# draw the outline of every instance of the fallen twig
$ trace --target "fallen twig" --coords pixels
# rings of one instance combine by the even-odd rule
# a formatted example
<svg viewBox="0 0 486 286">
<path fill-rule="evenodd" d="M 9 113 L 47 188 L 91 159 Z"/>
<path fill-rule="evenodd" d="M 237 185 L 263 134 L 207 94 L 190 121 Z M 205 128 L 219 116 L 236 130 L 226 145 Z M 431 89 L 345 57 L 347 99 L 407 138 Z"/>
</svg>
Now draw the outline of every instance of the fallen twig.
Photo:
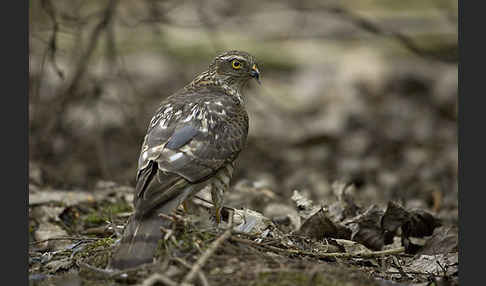
<svg viewBox="0 0 486 286">
<path fill-rule="evenodd" d="M 404 247 L 380 251 L 367 252 L 357 253 L 344 253 L 346 252 L 340 253 L 316 253 L 310 252 L 291 249 L 283 249 L 276 247 L 272 246 L 268 246 L 262 245 L 264 247 L 268 249 L 280 252 L 283 252 L 291 254 L 296 254 L 312 256 L 320 258 L 367 258 L 380 256 L 385 255 L 397 254 L 405 251 Z"/>
<path fill-rule="evenodd" d="M 162 274 L 158 273 L 154 273 L 142 282 L 141 286 L 151 286 L 155 285 L 159 282 L 169 286 L 178 286 L 178 284 L 166 276 Z"/>
<path fill-rule="evenodd" d="M 177 257 L 172 257 L 171 259 L 179 263 L 189 269 L 192 269 L 193 266 L 186 261 L 181 258 Z M 205 286 L 209 286 L 209 284 L 207 280 L 205 275 L 204 274 L 202 270 L 198 271 L 198 277 L 200 280 L 202 285 Z"/>
<path fill-rule="evenodd" d="M 185 218 L 176 214 L 174 214 L 168 215 L 163 213 L 159 213 L 159 217 L 166 219 L 174 223 L 179 222 L 184 222 L 185 220 Z"/>
<path fill-rule="evenodd" d="M 236 242 L 238 242 L 259 246 L 263 246 L 262 244 L 255 241 L 244 239 L 237 237 L 233 236 L 229 239 Z"/>
<path fill-rule="evenodd" d="M 193 280 L 195 275 L 199 272 L 202 267 L 206 262 L 212 255 L 221 244 L 231 236 L 231 229 L 227 229 L 221 236 L 212 243 L 206 251 L 197 261 L 193 266 L 191 270 L 184 278 L 181 283 L 182 284 L 189 283 Z"/>
<path fill-rule="evenodd" d="M 387 271 L 382 273 L 389 275 L 394 275 L 398 274 L 403 275 L 403 274 L 418 275 L 430 276 L 437 277 L 443 277 L 442 275 L 431 273 L 420 272 L 412 271 L 405 271 L 401 272 L 397 271 Z"/>
<path fill-rule="evenodd" d="M 385 255 L 389 255 L 401 253 L 405 251 L 405 248 L 403 247 L 379 251 L 366 252 L 356 253 L 348 253 L 344 252 L 334 253 L 317 253 L 292 249 L 284 249 L 273 246 L 268 245 L 249 240 L 236 237 L 229 238 L 234 241 L 258 246 L 263 247 L 270 250 L 278 252 L 282 252 L 290 254 L 294 254 L 312 256 L 320 258 L 367 258 L 380 256 Z"/>
<path fill-rule="evenodd" d="M 79 240 L 94 241 L 99 240 L 104 238 L 100 238 L 76 237 L 54 237 L 56 238 L 52 238 L 41 240 L 30 242 L 29 245 L 33 245 L 45 242 L 59 240 Z"/>
<path fill-rule="evenodd" d="M 100 274 L 105 277 L 112 277 L 117 275 L 118 274 L 122 273 L 121 271 L 109 270 L 104 269 L 96 267 L 80 261 L 76 261 L 76 263 L 79 267 L 84 268 L 89 270 Z"/>
<path fill-rule="evenodd" d="M 171 237 L 173 233 L 173 230 L 171 229 L 167 229 L 163 227 L 160 227 L 161 232 L 165 233 L 163 240 L 165 241 Z"/>
<path fill-rule="evenodd" d="M 133 267 L 121 270 L 117 269 L 105 269 L 96 267 L 86 263 L 79 260 L 74 261 L 78 267 L 83 268 L 101 275 L 102 277 L 106 278 L 123 277 L 127 275 L 129 274 L 127 273 L 132 273 L 142 269 L 151 269 L 156 268 L 160 269 L 160 265 L 151 265 L 143 264 Z"/>
</svg>

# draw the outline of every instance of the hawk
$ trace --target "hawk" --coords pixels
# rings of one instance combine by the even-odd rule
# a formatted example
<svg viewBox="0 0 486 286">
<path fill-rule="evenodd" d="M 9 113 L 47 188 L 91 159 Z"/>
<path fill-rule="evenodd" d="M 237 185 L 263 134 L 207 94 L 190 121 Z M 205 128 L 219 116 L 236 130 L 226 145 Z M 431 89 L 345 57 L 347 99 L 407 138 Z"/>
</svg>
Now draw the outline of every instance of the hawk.
<svg viewBox="0 0 486 286">
<path fill-rule="evenodd" d="M 115 251 L 111 261 L 111 268 L 124 269 L 151 262 L 161 236 L 160 227 L 166 227 L 171 223 L 166 219 L 159 217 L 159 213 L 170 214 L 182 203 L 206 186 L 210 185 L 215 220 L 219 223 L 224 193 L 229 187 L 234 168 L 234 162 L 246 143 L 248 131 L 248 118 L 242 93 L 243 86 L 252 78 L 259 82 L 259 71 L 255 58 L 246 52 L 238 51 L 227 51 L 216 57 L 205 71 L 196 76 L 189 84 L 163 101 L 150 122 L 141 149 L 138 164 L 134 201 L 134 212 L 129 219 L 119 246 Z"/>
</svg>

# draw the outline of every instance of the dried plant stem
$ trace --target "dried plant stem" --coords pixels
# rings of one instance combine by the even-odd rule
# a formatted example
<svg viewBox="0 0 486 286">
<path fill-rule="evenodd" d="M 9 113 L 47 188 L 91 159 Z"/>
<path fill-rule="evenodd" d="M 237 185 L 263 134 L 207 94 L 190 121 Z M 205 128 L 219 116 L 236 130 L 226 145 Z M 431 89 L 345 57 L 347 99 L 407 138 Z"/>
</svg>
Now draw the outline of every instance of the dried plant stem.
<svg viewBox="0 0 486 286">
<path fill-rule="evenodd" d="M 169 286 L 178 286 L 178 284 L 166 276 L 162 274 L 158 273 L 154 273 L 142 282 L 141 286 L 151 286 L 159 284 L 157 283 L 162 283 Z"/>
<path fill-rule="evenodd" d="M 259 246 L 274 251 L 279 252 L 283 252 L 289 254 L 294 254 L 312 256 L 320 258 L 364 258 L 375 257 L 385 255 L 389 255 L 398 254 L 404 252 L 406 248 L 402 247 L 379 251 L 366 252 L 356 253 L 317 253 L 292 249 L 284 249 L 276 247 L 263 244 L 257 242 L 236 237 L 231 237 L 232 241 L 239 242 Z"/>
<path fill-rule="evenodd" d="M 54 237 L 56 238 L 52 238 L 41 240 L 30 242 L 29 245 L 33 245 L 45 242 L 59 240 L 79 240 L 94 241 L 99 240 L 104 238 L 100 238 L 78 237 Z"/>
<path fill-rule="evenodd" d="M 228 229 L 217 239 L 213 242 L 211 244 L 207 250 L 205 252 L 197 261 L 193 266 L 191 270 L 184 278 L 181 283 L 182 284 L 190 283 L 206 262 L 214 253 L 219 246 L 231 236 L 231 229 Z"/>
<path fill-rule="evenodd" d="M 170 258 L 179 263 L 189 269 L 192 269 L 193 266 L 186 261 L 181 258 L 177 257 Z M 198 271 L 198 277 L 201 282 L 202 285 L 205 286 L 209 286 L 209 284 L 206 277 L 203 272 L 202 270 Z"/>
<path fill-rule="evenodd" d="M 100 274 L 104 277 L 111 277 L 115 276 L 120 273 L 122 273 L 120 271 L 110 270 L 108 270 L 96 267 L 88 264 L 81 261 L 76 261 L 76 263 L 80 268 L 84 268 L 93 272 Z"/>
<path fill-rule="evenodd" d="M 365 258 L 376 257 L 386 255 L 398 254 L 404 252 L 406 248 L 402 247 L 392 249 L 380 251 L 367 252 L 357 253 L 315 253 L 303 251 L 295 250 L 286 250 L 271 246 L 263 246 L 272 250 L 290 253 L 293 254 L 299 254 L 313 256 L 321 258 Z"/>
</svg>

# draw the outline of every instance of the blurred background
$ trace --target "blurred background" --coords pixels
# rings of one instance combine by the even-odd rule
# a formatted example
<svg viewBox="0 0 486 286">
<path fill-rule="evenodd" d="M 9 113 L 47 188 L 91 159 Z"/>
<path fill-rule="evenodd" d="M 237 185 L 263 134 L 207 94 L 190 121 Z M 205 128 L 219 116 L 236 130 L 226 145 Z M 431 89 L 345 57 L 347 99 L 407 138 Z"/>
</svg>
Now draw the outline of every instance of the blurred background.
<svg viewBox="0 0 486 286">
<path fill-rule="evenodd" d="M 408 206 L 425 208 L 457 221 L 457 132 L 458 36 L 457 1 L 445 0 L 387 1 L 383 0 L 301 1 L 237 1 L 231 0 L 187 1 L 44 0 L 30 1 L 29 70 L 29 189 L 94 190 L 103 180 L 133 186 L 140 146 L 150 119 L 162 100 L 192 80 L 195 75 L 205 69 L 216 54 L 229 49 L 245 50 L 257 57 L 262 74 L 262 86 L 251 82 L 245 91 L 250 119 L 250 131 L 247 147 L 241 154 L 232 184 L 236 191 L 228 194 L 228 204 L 237 207 L 249 207 L 262 211 L 268 203 L 288 201 L 294 190 L 299 190 L 315 200 L 325 201 L 335 199 L 331 185 L 337 180 L 353 183 L 356 201 L 381 204 L 390 199 L 401 200 Z"/>
</svg>

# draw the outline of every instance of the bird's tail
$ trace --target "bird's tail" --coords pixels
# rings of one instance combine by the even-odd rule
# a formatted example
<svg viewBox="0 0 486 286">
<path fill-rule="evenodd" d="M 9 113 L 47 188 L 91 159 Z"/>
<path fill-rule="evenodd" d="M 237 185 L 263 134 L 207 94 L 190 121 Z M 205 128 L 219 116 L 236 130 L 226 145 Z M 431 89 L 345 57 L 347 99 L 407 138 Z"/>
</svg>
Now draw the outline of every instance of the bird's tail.
<svg viewBox="0 0 486 286">
<path fill-rule="evenodd" d="M 160 228 L 163 227 L 168 228 L 170 225 L 170 221 L 159 216 L 160 212 L 168 215 L 172 213 L 186 196 L 182 193 L 179 197 L 168 201 L 159 207 L 148 213 L 142 217 L 138 217 L 133 214 L 129 219 L 128 223 L 124 231 L 120 244 L 113 254 L 112 258 L 109 265 L 110 269 L 125 269 L 135 267 L 141 264 L 152 262 L 158 245 L 158 242 L 162 235 Z"/>
</svg>

